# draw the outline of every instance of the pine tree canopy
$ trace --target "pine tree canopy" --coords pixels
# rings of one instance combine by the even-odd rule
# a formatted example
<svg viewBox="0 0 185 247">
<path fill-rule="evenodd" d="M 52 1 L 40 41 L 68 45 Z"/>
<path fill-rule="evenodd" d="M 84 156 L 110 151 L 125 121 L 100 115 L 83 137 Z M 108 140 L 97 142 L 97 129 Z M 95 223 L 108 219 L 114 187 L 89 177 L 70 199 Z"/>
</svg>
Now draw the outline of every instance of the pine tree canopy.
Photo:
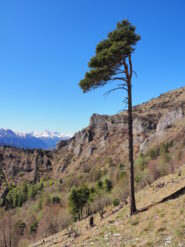
<svg viewBox="0 0 185 247">
<path fill-rule="evenodd" d="M 86 92 L 97 87 L 105 85 L 108 81 L 117 80 L 124 80 L 123 76 L 125 73 L 123 63 L 134 51 L 135 44 L 140 40 L 140 36 L 135 33 L 135 27 L 131 25 L 131 23 L 127 20 L 123 20 L 122 22 L 118 23 L 116 29 L 108 34 L 107 38 L 99 43 L 96 48 L 96 53 L 94 57 L 92 57 L 88 64 L 90 69 L 85 75 L 84 79 L 80 81 L 79 85 L 83 90 L 83 92 Z"/>
</svg>

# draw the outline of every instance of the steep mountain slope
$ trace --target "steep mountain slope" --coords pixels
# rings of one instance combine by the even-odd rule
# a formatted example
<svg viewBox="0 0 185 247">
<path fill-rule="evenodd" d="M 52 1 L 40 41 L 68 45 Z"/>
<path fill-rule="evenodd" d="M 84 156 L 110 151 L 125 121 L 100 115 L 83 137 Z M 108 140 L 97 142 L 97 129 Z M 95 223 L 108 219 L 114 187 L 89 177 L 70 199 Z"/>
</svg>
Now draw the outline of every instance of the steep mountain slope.
<svg viewBox="0 0 185 247">
<path fill-rule="evenodd" d="M 71 136 L 63 135 L 59 133 L 55 132 L 46 131 L 42 132 L 33 132 L 29 133 L 15 132 L 9 129 L 0 129 L 0 145 L 3 146 L 11 146 L 19 148 L 39 149 L 44 149 L 48 150 L 51 149 L 56 148 L 56 144 L 61 140 L 66 140 L 70 139 Z"/>
<path fill-rule="evenodd" d="M 68 174 L 76 173 L 77 168 L 80 171 L 87 170 L 89 171 L 98 164 L 102 169 L 111 162 L 114 164 L 126 163 L 128 157 L 127 150 L 128 143 L 127 126 L 127 113 L 123 111 L 123 113 L 110 116 L 95 114 L 91 117 L 89 126 L 81 131 L 75 134 L 73 138 L 67 142 L 60 142 L 54 152 L 54 158 L 53 162 L 54 166 L 54 173 L 58 176 L 64 177 Z M 134 136 L 134 148 L 135 156 L 141 152 L 146 152 L 153 146 L 158 145 L 163 142 L 178 141 L 184 139 L 185 124 L 184 126 L 185 100 L 185 88 L 181 88 L 162 95 L 157 98 L 150 101 L 134 107 L 134 120 L 133 124 Z"/>
</svg>

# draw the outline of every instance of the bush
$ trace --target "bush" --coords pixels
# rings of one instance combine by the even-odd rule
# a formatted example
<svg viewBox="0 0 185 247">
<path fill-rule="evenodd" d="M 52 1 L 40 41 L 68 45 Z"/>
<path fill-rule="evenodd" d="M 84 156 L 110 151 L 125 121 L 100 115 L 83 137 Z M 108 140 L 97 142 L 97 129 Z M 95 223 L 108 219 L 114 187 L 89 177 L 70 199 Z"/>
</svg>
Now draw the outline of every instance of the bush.
<svg viewBox="0 0 185 247">
<path fill-rule="evenodd" d="M 126 171 L 121 171 L 120 175 L 120 179 L 125 178 L 127 175 Z"/>
<path fill-rule="evenodd" d="M 100 179 L 97 183 L 97 187 L 100 189 L 103 189 L 103 183 Z"/>
<path fill-rule="evenodd" d="M 119 199 L 114 199 L 113 201 L 113 205 L 116 206 L 118 206 L 120 203 Z"/>
<path fill-rule="evenodd" d="M 156 159 L 159 155 L 159 147 L 155 147 L 151 148 L 148 152 L 148 156 L 152 159 Z"/>
<path fill-rule="evenodd" d="M 112 158 L 110 156 L 107 160 L 107 162 L 109 166 L 110 167 L 115 166 L 115 163 L 114 163 Z"/>
<path fill-rule="evenodd" d="M 134 179 L 137 184 L 141 183 L 143 180 L 143 176 L 142 172 L 139 172 L 139 173 L 135 175 L 135 179 Z"/>
<path fill-rule="evenodd" d="M 38 221 L 36 219 L 30 226 L 30 233 L 32 234 L 37 232 L 38 225 Z"/>
<path fill-rule="evenodd" d="M 55 203 L 58 204 L 59 204 L 61 200 L 59 196 L 56 195 L 51 198 L 51 202 L 55 204 Z"/>
<path fill-rule="evenodd" d="M 111 204 L 110 196 L 109 198 L 107 195 L 101 194 L 97 194 L 95 197 L 93 202 L 91 206 L 93 209 L 93 211 L 94 213 L 99 212 L 100 217 L 103 218 L 104 212 L 104 208 L 109 205 Z"/>
<path fill-rule="evenodd" d="M 100 169 L 100 166 L 96 166 L 92 168 L 89 173 L 89 176 L 92 182 L 96 182 L 98 180 L 102 177 L 102 173 Z"/>
<path fill-rule="evenodd" d="M 144 170 L 144 168 L 145 168 L 148 161 L 145 156 L 141 153 L 140 153 L 138 157 L 135 161 L 135 165 L 137 166 L 139 170 Z"/>
<path fill-rule="evenodd" d="M 111 191 L 113 187 L 112 183 L 109 179 L 105 179 L 104 184 L 105 189 L 107 192 L 111 192 Z"/>
<path fill-rule="evenodd" d="M 163 142 L 160 146 L 160 155 L 162 155 L 168 153 L 169 153 L 169 149 L 172 145 L 173 147 L 173 143 L 171 140 L 170 142 L 164 143 Z"/>
</svg>

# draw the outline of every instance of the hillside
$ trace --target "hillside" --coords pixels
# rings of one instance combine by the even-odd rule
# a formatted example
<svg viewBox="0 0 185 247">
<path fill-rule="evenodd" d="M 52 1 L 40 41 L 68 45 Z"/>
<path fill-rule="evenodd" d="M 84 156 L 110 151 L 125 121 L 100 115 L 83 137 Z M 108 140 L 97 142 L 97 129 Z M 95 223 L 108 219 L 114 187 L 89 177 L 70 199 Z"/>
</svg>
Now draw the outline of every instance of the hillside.
<svg viewBox="0 0 185 247">
<path fill-rule="evenodd" d="M 83 220 L 92 212 L 96 215 L 102 204 L 106 209 L 105 219 L 119 221 L 119 219 L 108 217 L 108 211 L 111 215 L 111 210 L 116 210 L 116 206 L 112 209 L 112 205 L 127 203 L 128 199 L 128 156 L 127 113 L 123 112 L 112 116 L 93 114 L 90 120 L 89 126 L 78 132 L 70 139 L 59 142 L 56 149 L 48 151 L 37 149 L 32 150 L 9 147 L 4 146 L 0 147 L 0 226 L 8 225 L 7 221 L 12 223 L 14 231 L 16 241 L 14 246 L 25 247 L 31 242 L 54 234 L 71 225 L 73 221 L 72 216 L 77 218 L 77 215 L 71 215 L 69 197 L 72 187 L 81 189 L 85 185 L 89 196 L 88 201 L 82 209 L 79 217 L 87 228 L 87 220 Z M 135 180 L 139 209 L 159 200 L 157 192 L 165 192 L 160 196 L 165 197 L 171 189 L 176 189 L 176 183 L 181 185 L 180 179 L 184 183 L 184 172 L 178 177 L 174 173 L 180 170 L 185 163 L 185 88 L 181 88 L 162 95 L 145 103 L 134 107 L 134 120 L 133 124 L 134 136 Z M 168 175 L 172 177 L 174 182 L 167 183 L 172 187 L 163 187 L 163 181 L 160 190 L 151 186 L 156 180 Z M 93 236 L 101 234 L 96 227 L 91 230 L 89 240 L 94 243 Z M 107 220 L 98 221 L 94 221 L 104 233 Z M 82 234 L 74 241 L 88 242 L 86 238 L 89 232 Z M 149 212 L 153 212 L 150 217 L 154 217 L 155 209 L 152 208 L 146 212 L 137 215 L 143 217 Z M 117 215 L 121 212 L 122 216 L 127 214 L 128 208 L 124 207 Z M 0 247 L 4 240 L 0 230 Z M 133 233 L 128 230 L 128 236 L 132 239 Z M 129 218 L 123 222 L 122 227 L 129 222 Z M 176 227 L 176 222 L 169 218 L 170 222 Z M 174 201 L 175 205 L 178 200 L 183 200 L 184 196 Z M 102 237 L 96 242 L 101 245 Z M 114 241 L 114 236 L 111 235 L 110 241 Z M 163 207 L 161 203 L 154 208 Z M 81 246 L 79 242 L 75 242 L 76 246 Z M 152 234 L 151 241 L 155 242 Z M 145 220 L 146 218 L 141 218 L 141 222 Z"/>
<path fill-rule="evenodd" d="M 181 169 L 181 174 L 179 177 L 179 172 L 159 179 L 154 182 L 151 187 L 147 186 L 136 194 L 136 200 L 139 210 L 149 205 L 154 205 L 154 206 L 145 211 L 141 212 L 129 218 L 129 210 L 128 206 L 121 205 L 116 208 L 111 207 L 107 208 L 103 219 L 101 219 L 99 215 L 95 215 L 95 225 L 92 229 L 87 229 L 88 219 L 83 220 L 72 227 L 77 229 L 79 236 L 75 237 L 68 237 L 67 231 L 65 230 L 57 234 L 39 241 L 30 245 L 30 247 L 42 247 L 87 246 L 133 246 L 142 247 L 155 246 L 159 247 L 168 246 L 185 246 L 185 165 Z M 182 192 L 177 196 L 162 203 L 158 203 L 162 199 L 167 197 L 182 188 Z M 161 188 L 158 186 L 162 184 Z"/>
<path fill-rule="evenodd" d="M 63 142 L 59 143 L 57 150 L 55 152 L 55 158 L 53 162 L 57 176 L 60 174 L 62 178 L 67 175 L 70 170 L 70 175 L 75 169 L 88 170 L 97 164 L 103 167 L 110 161 L 114 163 L 119 163 L 127 160 L 127 139 L 127 112 L 122 113 L 111 116 L 94 114 L 90 120 L 89 126 L 81 131 L 75 134 L 73 138 L 67 143 Z M 134 150 L 136 155 L 140 152 L 147 152 L 151 147 L 160 143 L 183 138 L 184 128 L 185 96 L 185 88 L 180 88 L 182 89 L 175 90 L 162 95 L 157 98 L 150 101 L 134 107 L 134 119 L 133 123 L 134 139 Z"/>
<path fill-rule="evenodd" d="M 107 165 L 110 161 L 114 163 L 119 163 L 127 160 L 127 121 L 126 112 L 111 116 L 94 114 L 90 120 L 89 126 L 75 134 L 74 137 L 67 141 L 61 141 L 57 146 L 56 150 L 50 151 L 44 151 L 40 152 L 51 164 L 49 170 L 52 177 L 61 178 L 66 178 L 67 174 L 73 175 L 72 174 L 77 168 L 79 171 L 88 170 L 97 165 L 103 167 Z M 134 107 L 134 120 L 133 124 L 134 134 L 134 144 L 135 156 L 140 152 L 146 152 L 153 146 L 163 142 L 179 139 L 183 139 L 184 127 L 185 97 L 185 88 L 181 88 L 162 95 L 157 98 L 150 101 Z M 22 179 L 31 173 L 25 169 L 25 165 L 30 164 L 35 172 L 40 165 L 40 159 L 33 159 L 29 162 L 24 161 L 29 157 L 28 152 L 34 153 L 34 151 L 29 151 L 22 149 L 18 149 L 7 147 L 1 147 L 0 153 L 2 157 L 1 166 L 7 174 L 11 163 L 11 169 L 19 170 L 12 175 L 15 182 L 20 179 L 20 173 Z M 42 163 L 43 167 L 41 175 L 38 171 L 38 180 L 43 173 L 47 173 L 48 168 L 44 160 Z M 8 153 L 11 152 L 12 157 L 7 157 L 6 153 Z M 7 176 L 7 179 L 11 180 L 10 176 Z M 36 165 L 34 165 L 34 160 L 36 160 Z M 36 149 L 35 153 L 39 152 Z M 19 155 L 21 152 L 21 159 Z M 18 155 L 19 157 L 17 162 Z"/>
</svg>

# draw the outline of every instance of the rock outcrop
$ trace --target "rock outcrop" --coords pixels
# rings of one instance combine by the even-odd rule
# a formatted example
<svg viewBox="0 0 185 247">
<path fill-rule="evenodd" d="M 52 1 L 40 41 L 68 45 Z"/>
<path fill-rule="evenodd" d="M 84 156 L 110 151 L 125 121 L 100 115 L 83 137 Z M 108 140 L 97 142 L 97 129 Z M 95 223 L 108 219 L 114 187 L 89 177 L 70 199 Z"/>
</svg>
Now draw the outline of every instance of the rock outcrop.
<svg viewBox="0 0 185 247">
<path fill-rule="evenodd" d="M 181 107 L 178 108 L 168 112 L 161 117 L 157 125 L 157 129 L 156 130 L 158 133 L 164 130 L 172 127 L 176 122 L 177 121 L 179 121 L 183 119 L 184 117 L 184 109 Z"/>
<path fill-rule="evenodd" d="M 11 147 L 0 147 L 0 166 L 1 170 L 4 174 L 4 177 L 7 182 L 9 182 L 13 181 L 17 183 L 23 179 L 25 179 L 29 181 L 32 181 L 39 180 L 43 175 L 52 176 L 52 172 L 53 168 L 52 165 L 50 152 L 48 152 L 40 150 L 29 150 L 19 149 Z"/>
<path fill-rule="evenodd" d="M 159 139 L 166 134 L 167 130 L 173 127 L 184 119 L 184 112 L 185 108 L 179 107 L 172 110 L 170 110 L 161 117 L 158 122 L 156 127 L 156 131 L 142 142 L 140 146 L 140 150 L 141 152 L 145 152 L 148 150 L 152 143 L 155 143 L 155 140 Z"/>
</svg>

